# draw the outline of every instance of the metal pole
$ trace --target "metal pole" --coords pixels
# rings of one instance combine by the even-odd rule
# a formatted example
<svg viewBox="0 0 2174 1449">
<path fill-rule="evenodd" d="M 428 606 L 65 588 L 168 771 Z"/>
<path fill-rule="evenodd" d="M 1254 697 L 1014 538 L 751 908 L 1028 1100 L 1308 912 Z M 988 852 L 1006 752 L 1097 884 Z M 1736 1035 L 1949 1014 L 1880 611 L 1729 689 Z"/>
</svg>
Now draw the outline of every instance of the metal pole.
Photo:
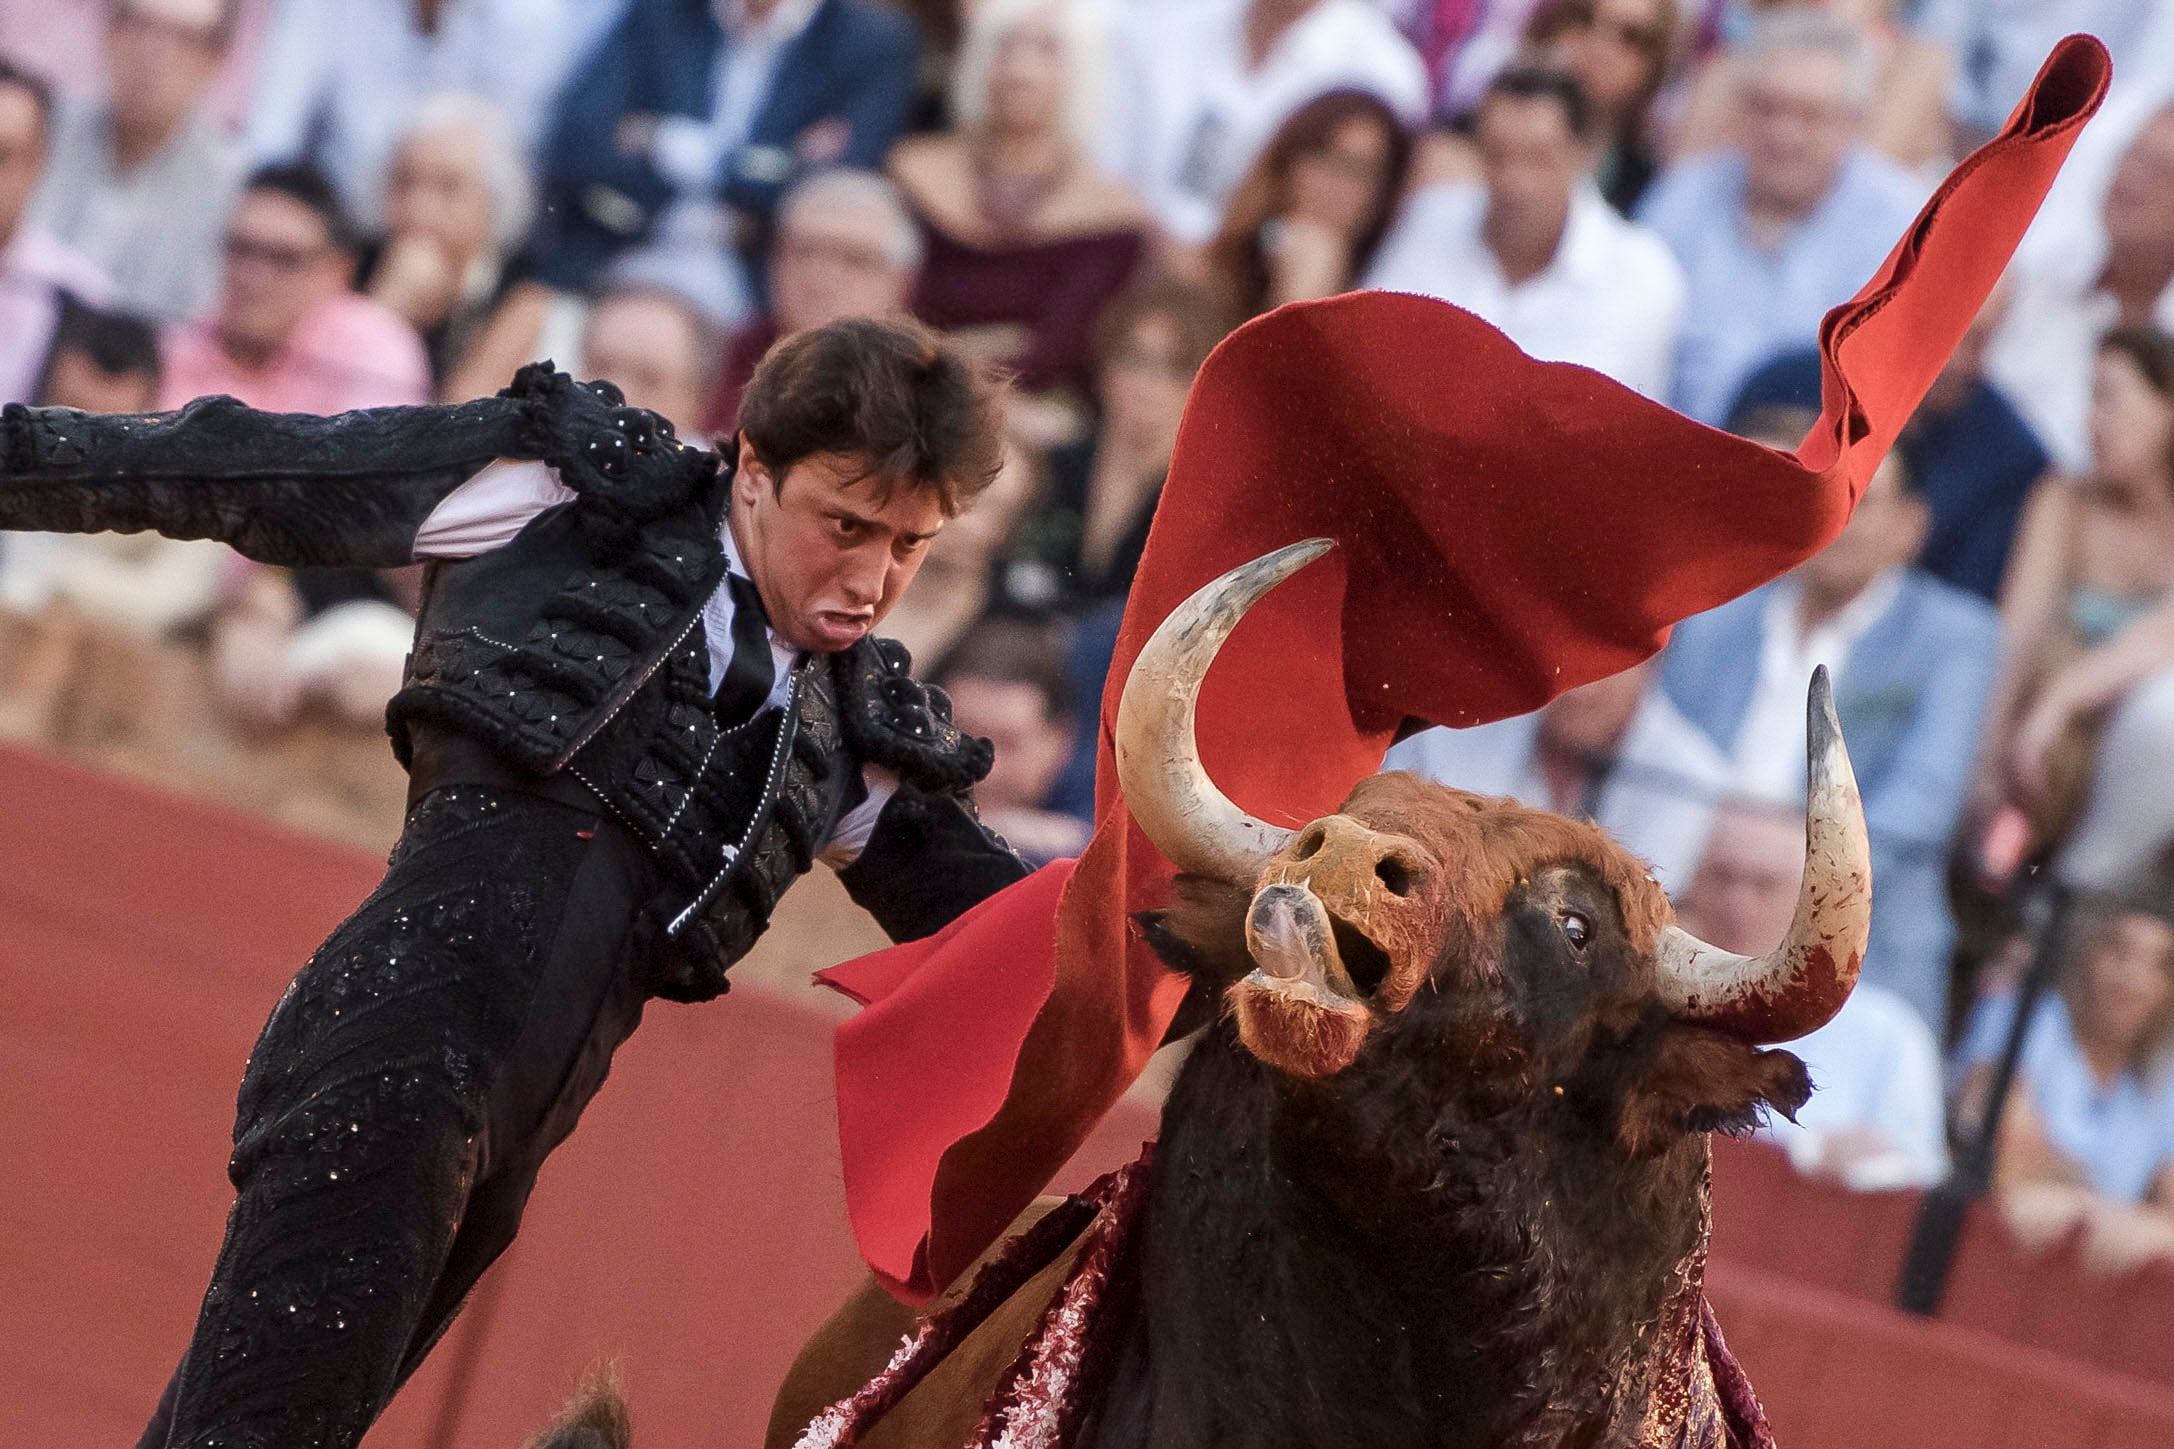
<svg viewBox="0 0 2174 1449">
<path fill-rule="evenodd" d="M 1968 1206 L 1988 1191 L 1997 1157 L 1999 1128 L 2013 1085 L 2027 1031 L 2039 1003 L 2056 978 L 2064 953 L 2074 893 L 2056 879 L 2046 889 L 2041 930 L 2032 960 L 2017 988 L 2015 1009 L 1975 1131 L 1958 1146 L 1948 1177 L 1926 1194 L 1897 1281 L 1896 1304 L 1906 1311 L 1926 1317 L 1937 1314 L 1950 1274 Z"/>
</svg>

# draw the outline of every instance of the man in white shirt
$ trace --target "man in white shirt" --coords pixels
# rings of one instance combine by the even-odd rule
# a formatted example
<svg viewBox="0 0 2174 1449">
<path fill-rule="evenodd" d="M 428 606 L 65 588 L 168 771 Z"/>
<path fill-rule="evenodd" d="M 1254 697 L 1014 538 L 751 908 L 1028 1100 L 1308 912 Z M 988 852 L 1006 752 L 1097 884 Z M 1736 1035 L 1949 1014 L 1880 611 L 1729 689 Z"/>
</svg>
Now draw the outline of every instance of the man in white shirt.
<svg viewBox="0 0 2174 1449">
<path fill-rule="evenodd" d="M 1622 219 L 1603 199 L 1589 177 L 1591 110 L 1575 80 L 1559 72 L 1515 67 L 1494 79 L 1475 114 L 1475 132 L 1485 183 L 1441 182 L 1416 190 L 1386 238 L 1366 279 L 1366 286 L 1431 295 L 1463 307 L 1496 326 L 1535 358 L 1588 365 L 1648 396 L 1660 396 L 1669 384 L 1686 291 L 1685 278 L 1666 244 L 1648 229 Z"/>
<path fill-rule="evenodd" d="M 1281 123 L 1306 102 L 1335 89 L 1358 89 L 1377 95 L 1414 127 L 1426 118 L 1428 83 L 1420 56 L 1378 7 L 1365 0 L 1201 0 L 1180 6 L 1134 8 L 1119 12 L 1104 163 L 1138 188 L 1166 233 L 1182 245 L 1201 245 L 1213 237 L 1232 189 Z"/>
</svg>

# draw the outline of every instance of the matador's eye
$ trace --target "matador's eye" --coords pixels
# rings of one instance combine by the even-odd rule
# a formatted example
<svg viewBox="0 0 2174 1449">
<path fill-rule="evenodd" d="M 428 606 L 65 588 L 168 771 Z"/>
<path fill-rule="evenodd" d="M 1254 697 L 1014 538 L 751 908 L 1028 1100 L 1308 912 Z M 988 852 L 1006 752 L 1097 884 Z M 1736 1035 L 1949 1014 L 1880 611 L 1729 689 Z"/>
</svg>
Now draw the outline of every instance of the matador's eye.
<svg viewBox="0 0 2174 1449">
<path fill-rule="evenodd" d="M 1590 927 L 1586 917 L 1576 912 L 1563 912 L 1559 919 L 1560 926 L 1566 939 L 1574 949 L 1582 950 L 1588 943 L 1590 936 Z"/>
</svg>

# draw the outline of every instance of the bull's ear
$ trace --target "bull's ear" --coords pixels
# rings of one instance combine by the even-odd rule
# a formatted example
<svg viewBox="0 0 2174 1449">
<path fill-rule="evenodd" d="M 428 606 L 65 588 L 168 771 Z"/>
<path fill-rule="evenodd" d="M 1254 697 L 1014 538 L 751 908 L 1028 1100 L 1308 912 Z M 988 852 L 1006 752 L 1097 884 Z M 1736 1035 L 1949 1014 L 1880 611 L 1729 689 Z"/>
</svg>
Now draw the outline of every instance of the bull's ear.
<svg viewBox="0 0 2174 1449">
<path fill-rule="evenodd" d="M 1635 1152 L 1662 1145 L 1683 1132 L 1718 1131 L 1735 1135 L 1752 1131 L 1764 1110 L 1775 1110 L 1791 1120 L 1811 1095 L 1811 1081 L 1802 1060 L 1784 1050 L 1763 1050 L 1708 1029 L 1677 1024 L 1665 1031 L 1655 1055 L 1625 1101 L 1620 1133 L 1625 1149 Z"/>
<path fill-rule="evenodd" d="M 1165 963 L 1219 997 L 1224 988 L 1243 978 L 1253 968 L 1245 941 L 1244 919 L 1250 904 L 1250 892 L 1231 885 L 1191 875 L 1179 875 L 1173 883 L 1172 900 L 1166 908 L 1134 917 L 1152 948 Z"/>
</svg>

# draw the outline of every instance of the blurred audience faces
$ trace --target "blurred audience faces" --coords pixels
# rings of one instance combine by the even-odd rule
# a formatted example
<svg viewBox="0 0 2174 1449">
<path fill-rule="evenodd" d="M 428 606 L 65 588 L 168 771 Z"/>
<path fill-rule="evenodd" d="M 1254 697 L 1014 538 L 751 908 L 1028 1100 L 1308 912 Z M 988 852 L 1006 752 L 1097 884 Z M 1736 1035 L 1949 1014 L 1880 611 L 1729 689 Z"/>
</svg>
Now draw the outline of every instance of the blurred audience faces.
<svg viewBox="0 0 2174 1449">
<path fill-rule="evenodd" d="M 1681 270 L 1663 240 L 1612 211 L 1586 176 L 1591 110 L 1576 81 L 1562 72 L 1519 66 L 1497 75 L 1474 116 L 1481 186 L 1451 178 L 1414 190 L 1367 278 L 1370 285 L 1434 296 L 1464 307 L 1501 329 L 1531 356 L 1588 365 L 1643 393 L 1658 396 L 1669 384 L 1687 288 Z"/>
<path fill-rule="evenodd" d="M 963 731 L 991 740 L 996 759 L 989 775 L 975 788 L 976 805 L 984 820 L 1035 865 L 1079 853 L 1089 835 L 1089 821 L 1048 809 L 1049 795 L 1073 748 L 1078 725 L 1063 662 L 1046 629 L 1011 619 L 980 624 L 955 649 L 939 681 L 951 698 L 954 719 Z"/>
<path fill-rule="evenodd" d="M 1800 1171 L 1831 1176 L 1861 1191 L 1927 1185 L 1940 1179 L 1946 1167 L 1940 1058 L 1931 1029 L 1904 1000 L 1874 983 L 1860 982 L 1835 1018 L 1789 1047 L 1806 1064 L 1818 1089 L 1793 1121 L 1773 1117 L 1760 1130 L 1784 1148 Z M 1741 799 L 1721 806 L 1696 872 L 1676 900 L 1677 922 L 1691 933 L 1726 951 L 1758 956 L 1784 940 L 1798 905 L 1805 855 L 1804 823 L 1801 814 Z"/>
<path fill-rule="evenodd" d="M 1789 33 L 1750 58 L 1739 88 L 1737 133 L 1745 163 L 1745 218 L 1756 240 L 1771 247 L 1782 232 L 1811 213 L 1832 191 L 1861 124 L 1871 82 L 1868 54 L 1833 30 L 1831 42 L 1811 42 L 1814 31 L 1807 26 L 1802 43 Z"/>
<path fill-rule="evenodd" d="M 1287 302 L 1329 296 L 1351 289 L 1370 264 L 1395 211 L 1410 164 L 1411 141 L 1395 112 L 1376 96 L 1362 90 L 1340 90 L 1305 103 L 1277 130 L 1233 193 L 1219 233 L 1207 252 L 1207 276 L 1241 317 L 1250 317 Z"/>
<path fill-rule="evenodd" d="M 224 240 L 225 270 L 215 325 L 218 343 L 226 355 L 244 368 L 268 367 L 317 311 L 346 288 L 355 264 L 354 246 L 329 187 L 323 187 L 312 172 L 260 172 L 245 189 L 231 215 Z"/>
<path fill-rule="evenodd" d="M 221 67 L 238 0 L 115 0 L 108 25 L 106 55 L 110 79 L 112 146 L 117 169 L 128 170 L 153 157 L 192 119 Z"/>
<path fill-rule="evenodd" d="M 656 287 L 630 286 L 606 290 L 589 310 L 581 347 L 584 375 L 612 382 L 622 390 L 629 405 L 654 411 L 673 424 L 685 442 L 699 443 L 698 425 L 716 348 L 708 322 L 691 302 Z"/>
</svg>

